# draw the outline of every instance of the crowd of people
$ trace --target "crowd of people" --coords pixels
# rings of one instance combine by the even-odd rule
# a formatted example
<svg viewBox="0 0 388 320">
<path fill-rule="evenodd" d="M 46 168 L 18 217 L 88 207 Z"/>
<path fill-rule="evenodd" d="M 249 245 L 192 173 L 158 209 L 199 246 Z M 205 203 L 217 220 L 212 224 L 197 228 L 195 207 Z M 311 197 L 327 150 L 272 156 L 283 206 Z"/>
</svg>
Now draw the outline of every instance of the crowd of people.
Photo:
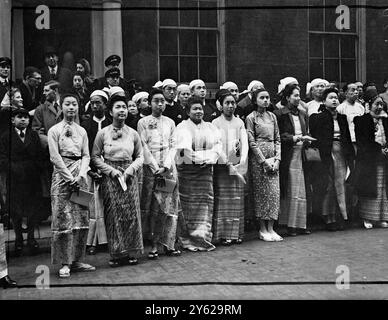
<svg viewBox="0 0 388 320">
<path fill-rule="evenodd" d="M 160 252 L 173 257 L 181 255 L 181 250 L 210 251 L 220 244 L 226 246 L 243 243 L 247 218 L 256 217 L 258 238 L 269 242 L 283 241 L 283 237 L 274 230 L 279 226 L 286 226 L 288 236 L 311 233 L 307 219 L 312 214 L 321 216 L 329 231 L 342 230 L 356 204 L 364 228 L 388 227 L 387 168 L 388 147 L 388 78 L 384 83 L 386 91 L 379 94 L 374 83 L 348 83 L 342 88 L 336 83 L 317 78 L 306 85 L 306 102 L 301 100 L 301 86 L 294 77 L 280 79 L 277 97 L 272 97 L 261 81 L 253 80 L 242 93 L 234 82 L 225 82 L 217 92 L 215 101 L 208 101 L 206 83 L 200 79 L 178 85 L 172 78 L 159 81 L 148 91 L 144 91 L 136 81 L 128 81 L 120 76 L 120 57 L 114 54 L 105 60 L 106 72 L 103 78 L 93 78 L 87 59 L 77 61 L 74 72 L 59 66 L 57 53 L 52 47 L 45 51 L 46 68 L 26 67 L 22 80 L 14 83 L 10 79 L 11 60 L 6 57 L 0 58 L 0 171 L 2 222 L 6 223 L 9 215 L 15 235 L 15 255 L 21 255 L 24 249 L 23 233 L 27 233 L 27 246 L 33 254 L 40 248 L 33 235 L 36 225 L 51 214 L 52 244 L 52 264 L 59 265 L 59 277 L 69 277 L 71 272 L 96 270 L 94 266 L 83 262 L 85 253 L 96 254 L 99 245 L 106 244 L 110 255 L 109 266 L 136 265 L 147 241 L 151 248 L 147 255 L 148 259 L 157 259 Z M 0 227 L 0 276 L 3 287 L 17 285 L 7 276 L 3 231 Z M 27 227 L 23 228 L 23 220 L 27 216 Z"/>
</svg>

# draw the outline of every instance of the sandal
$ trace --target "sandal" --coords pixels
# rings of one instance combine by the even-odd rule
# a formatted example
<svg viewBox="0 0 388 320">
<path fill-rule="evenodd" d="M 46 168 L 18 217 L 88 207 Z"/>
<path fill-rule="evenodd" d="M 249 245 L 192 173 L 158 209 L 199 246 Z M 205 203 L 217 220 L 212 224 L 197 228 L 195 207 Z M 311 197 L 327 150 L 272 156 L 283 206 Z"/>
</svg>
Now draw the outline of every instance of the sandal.
<svg viewBox="0 0 388 320">
<path fill-rule="evenodd" d="M 151 260 L 159 258 L 158 257 L 158 251 L 150 251 L 148 254 L 148 259 L 152 259 Z"/>
<path fill-rule="evenodd" d="M 70 268 L 67 266 L 63 266 L 59 271 L 59 277 L 64 278 L 70 277 Z"/>
<path fill-rule="evenodd" d="M 230 246 L 232 244 L 232 240 L 228 239 L 223 239 L 221 242 L 222 245 L 225 246 Z"/>
<path fill-rule="evenodd" d="M 95 267 L 89 264 L 78 262 L 76 262 L 71 265 L 71 271 L 74 272 L 84 272 L 95 271 L 96 269 Z"/>
<path fill-rule="evenodd" d="M 165 249 L 165 252 L 166 256 L 179 256 L 181 255 L 181 251 L 176 249 L 173 250 Z"/>
<path fill-rule="evenodd" d="M 134 265 L 138 264 L 138 260 L 137 259 L 133 257 L 129 257 L 128 262 L 129 265 Z"/>
</svg>

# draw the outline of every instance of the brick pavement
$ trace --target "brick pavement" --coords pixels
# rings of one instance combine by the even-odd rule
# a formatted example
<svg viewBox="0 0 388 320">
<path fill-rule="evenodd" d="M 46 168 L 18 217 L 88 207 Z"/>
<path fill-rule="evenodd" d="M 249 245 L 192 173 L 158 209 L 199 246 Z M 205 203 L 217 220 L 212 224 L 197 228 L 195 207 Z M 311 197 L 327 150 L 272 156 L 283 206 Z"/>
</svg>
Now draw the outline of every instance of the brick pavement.
<svg viewBox="0 0 388 320">
<path fill-rule="evenodd" d="M 129 266 L 113 269 L 108 266 L 109 254 L 100 252 L 95 256 L 87 256 L 86 261 L 98 267 L 96 272 L 72 274 L 71 279 L 60 279 L 56 276 L 57 270 L 50 265 L 50 256 L 48 252 L 32 257 L 12 258 L 9 264 L 10 275 L 17 280 L 20 288 L 0 291 L 0 299 L 162 299 L 388 299 L 388 258 L 387 253 L 388 229 L 354 229 L 334 233 L 318 231 L 309 236 L 300 236 L 286 239 L 279 243 L 267 243 L 254 239 L 229 247 L 218 247 L 215 251 L 198 253 L 186 252 L 180 257 L 166 257 L 162 255 L 155 262 L 143 258 L 137 266 Z M 51 274 L 50 281 L 53 287 L 48 290 L 39 290 L 33 287 L 37 276 L 34 269 L 41 264 L 49 265 Z M 349 267 L 351 285 L 349 290 L 338 290 L 334 284 L 337 276 L 336 271 L 337 265 L 345 265 Z M 372 283 L 376 281 L 384 282 L 379 284 Z"/>
</svg>

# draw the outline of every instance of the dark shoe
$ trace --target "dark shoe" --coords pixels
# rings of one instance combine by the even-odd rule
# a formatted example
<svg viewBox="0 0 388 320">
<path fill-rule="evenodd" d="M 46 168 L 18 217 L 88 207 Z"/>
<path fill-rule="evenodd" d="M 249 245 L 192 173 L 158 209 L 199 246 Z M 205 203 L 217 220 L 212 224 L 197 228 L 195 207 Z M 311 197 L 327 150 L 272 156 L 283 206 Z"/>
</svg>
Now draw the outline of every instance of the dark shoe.
<svg viewBox="0 0 388 320">
<path fill-rule="evenodd" d="M 287 228 L 287 236 L 297 236 L 296 228 Z"/>
<path fill-rule="evenodd" d="M 34 239 L 29 239 L 28 241 L 27 239 L 27 244 L 29 249 L 31 253 L 31 254 L 35 254 L 37 253 L 39 249 L 39 245 L 37 241 Z"/>
<path fill-rule="evenodd" d="M 94 246 L 90 246 L 87 250 L 88 255 L 95 255 L 96 253 L 96 247 Z"/>
<path fill-rule="evenodd" d="M 337 231 L 337 225 L 334 221 L 334 223 L 329 223 L 326 225 L 326 229 L 329 231 L 333 232 Z"/>
<path fill-rule="evenodd" d="M 238 244 L 242 244 L 243 243 L 243 239 L 239 238 L 235 240 L 232 240 L 233 243 Z"/>
<path fill-rule="evenodd" d="M 110 268 L 111 267 L 113 268 L 121 266 L 122 264 L 120 260 L 118 259 L 113 259 L 109 261 Z"/>
<path fill-rule="evenodd" d="M 153 260 L 158 258 L 158 251 L 150 251 L 148 254 L 148 259 L 149 259 Z"/>
<path fill-rule="evenodd" d="M 4 289 L 8 288 L 12 288 L 17 287 L 17 285 L 16 281 L 12 280 L 8 275 L 0 279 L 0 284 Z"/>
<path fill-rule="evenodd" d="M 300 229 L 299 232 L 300 235 L 310 235 L 311 234 L 311 230 L 307 229 Z"/>
<path fill-rule="evenodd" d="M 129 256 L 128 263 L 130 265 L 134 265 L 138 264 L 138 260 L 136 258 L 130 257 Z"/>
</svg>

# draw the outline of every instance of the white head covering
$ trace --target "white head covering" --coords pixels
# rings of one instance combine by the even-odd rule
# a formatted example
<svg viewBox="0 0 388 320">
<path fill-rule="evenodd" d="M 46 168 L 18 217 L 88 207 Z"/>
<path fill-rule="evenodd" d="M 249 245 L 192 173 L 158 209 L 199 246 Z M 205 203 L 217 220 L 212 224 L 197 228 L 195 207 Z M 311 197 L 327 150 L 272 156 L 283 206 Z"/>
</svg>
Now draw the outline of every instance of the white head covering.
<svg viewBox="0 0 388 320">
<path fill-rule="evenodd" d="M 195 86 L 202 85 L 200 86 L 205 86 L 205 84 L 203 80 L 199 79 L 194 79 L 196 80 L 192 80 L 189 85 L 190 90 L 192 90 Z"/>
<path fill-rule="evenodd" d="M 280 84 L 278 86 L 278 93 L 282 92 L 284 90 L 286 86 L 293 83 L 298 84 L 299 84 L 296 78 L 292 77 L 287 77 L 280 80 Z"/>
<path fill-rule="evenodd" d="M 317 78 L 312 81 L 307 83 L 306 86 L 306 94 L 307 96 L 310 92 L 311 88 L 317 85 L 322 83 L 326 86 L 330 85 L 329 84 L 329 82 L 327 80 L 319 78 Z"/>
<path fill-rule="evenodd" d="M 105 98 L 107 101 L 109 98 L 106 92 L 102 90 L 96 90 L 92 92 L 90 96 L 91 99 L 94 96 L 101 96 Z"/>
<path fill-rule="evenodd" d="M 177 86 L 177 84 L 174 80 L 170 79 L 166 79 L 164 80 L 163 80 L 162 84 L 162 88 L 163 88 L 169 85 L 172 86 Z"/>
<path fill-rule="evenodd" d="M 236 83 L 229 81 L 227 82 L 225 82 L 220 88 L 220 89 L 224 89 L 228 90 L 232 88 L 237 87 L 238 90 L 238 87 Z"/>
<path fill-rule="evenodd" d="M 137 104 L 140 99 L 147 98 L 149 97 L 149 93 L 144 91 L 142 91 L 137 93 L 132 97 L 132 101 L 136 103 Z"/>
<path fill-rule="evenodd" d="M 1 107 L 10 107 L 11 103 L 9 94 L 10 93 L 6 92 L 1 102 Z"/>
<path fill-rule="evenodd" d="M 189 89 L 190 91 L 190 89 L 189 85 L 185 84 L 181 84 L 177 87 L 177 91 L 179 92 L 185 89 Z"/>
<path fill-rule="evenodd" d="M 123 88 L 122 88 L 118 86 L 114 86 L 110 88 L 109 93 L 110 91 L 110 96 L 114 96 L 112 95 L 120 93 L 125 93 Z"/>
<path fill-rule="evenodd" d="M 158 88 L 158 89 L 162 88 L 163 83 L 164 82 L 158 81 L 154 84 L 153 88 Z"/>
<path fill-rule="evenodd" d="M 250 82 L 246 90 L 245 90 L 240 94 L 244 94 L 247 93 L 252 92 L 253 88 L 257 86 L 260 87 L 264 88 L 264 84 L 260 81 L 256 80 L 254 80 Z"/>
</svg>

